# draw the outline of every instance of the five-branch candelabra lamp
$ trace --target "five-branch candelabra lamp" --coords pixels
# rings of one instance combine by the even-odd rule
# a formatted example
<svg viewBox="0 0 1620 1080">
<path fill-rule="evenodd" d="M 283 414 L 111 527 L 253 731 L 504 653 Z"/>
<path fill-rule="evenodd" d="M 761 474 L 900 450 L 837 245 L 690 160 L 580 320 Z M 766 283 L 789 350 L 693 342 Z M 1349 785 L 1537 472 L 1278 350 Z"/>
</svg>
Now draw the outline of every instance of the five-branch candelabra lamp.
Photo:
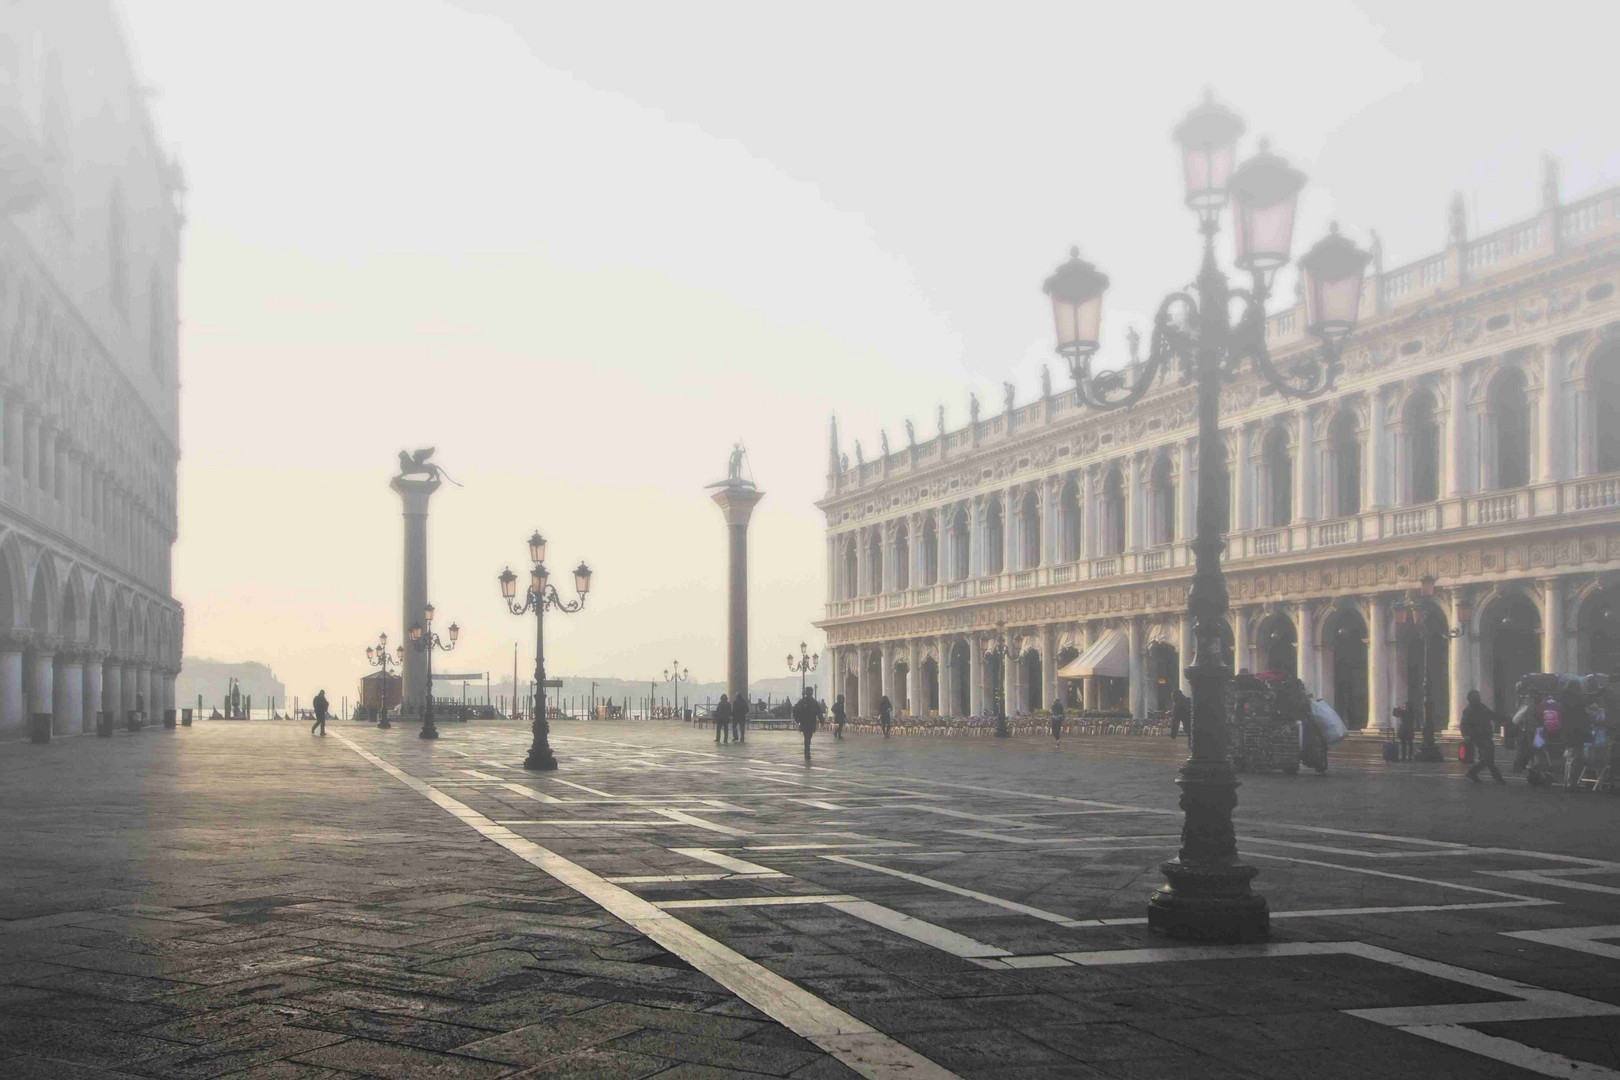
<svg viewBox="0 0 1620 1080">
<path fill-rule="evenodd" d="M 807 686 L 807 674 L 817 668 L 819 664 L 819 654 L 808 654 L 807 643 L 801 642 L 800 648 L 801 652 L 799 657 L 795 658 L 791 651 L 787 656 L 788 671 L 801 674 L 801 698 Z"/>
<path fill-rule="evenodd" d="M 1459 597 L 1456 601 L 1457 625 L 1445 624 L 1443 628 L 1435 626 L 1428 616 L 1434 609 L 1434 577 L 1426 575 L 1420 579 L 1419 588 L 1414 592 L 1410 591 L 1395 604 L 1393 613 L 1398 635 L 1401 627 L 1408 627 L 1410 633 L 1417 635 L 1420 655 L 1420 706 L 1422 710 L 1423 744 L 1415 753 L 1416 761 L 1440 762 L 1443 756 L 1436 742 L 1430 679 L 1430 641 L 1443 641 L 1459 638 L 1464 634 L 1473 614 L 1472 601 Z M 1459 703 L 1452 702 L 1455 709 Z"/>
<path fill-rule="evenodd" d="M 389 671 L 390 667 L 404 666 L 404 646 L 397 646 L 391 654 L 388 648 L 388 637 L 386 632 L 379 633 L 378 644 L 365 648 L 368 665 L 380 668 L 382 676 L 380 689 L 377 728 L 389 729 L 393 726 L 388 718 L 387 692 Z"/>
<path fill-rule="evenodd" d="M 525 769 L 547 771 L 557 769 L 557 760 L 549 745 L 549 723 L 544 705 L 546 694 L 544 650 L 544 614 L 550 608 L 570 615 L 582 609 L 591 585 L 591 569 L 582 561 L 574 572 L 577 600 L 565 603 L 551 582 L 544 562 L 546 541 L 536 529 L 528 542 L 530 558 L 533 566 L 529 585 L 523 602 L 516 601 L 517 576 L 508 567 L 498 577 L 502 596 L 513 614 L 522 615 L 532 611 L 536 621 L 535 692 L 531 745 L 524 763 Z"/>
<path fill-rule="evenodd" d="M 448 628 L 448 643 L 443 642 L 432 628 L 435 611 L 433 604 L 427 604 L 424 610 L 423 623 L 410 626 L 408 634 L 412 649 L 425 655 L 427 682 L 427 694 L 419 738 L 432 740 L 439 737 L 434 716 L 434 699 L 432 679 L 432 664 L 434 651 L 452 651 L 458 643 L 460 628 L 453 621 Z"/>
<path fill-rule="evenodd" d="M 682 718 L 682 711 L 679 704 L 679 683 L 684 680 L 689 682 L 690 677 L 689 670 L 682 668 L 678 660 L 672 660 L 671 667 L 664 671 L 664 678 L 666 682 L 672 683 L 672 711 L 675 718 Z"/>
</svg>

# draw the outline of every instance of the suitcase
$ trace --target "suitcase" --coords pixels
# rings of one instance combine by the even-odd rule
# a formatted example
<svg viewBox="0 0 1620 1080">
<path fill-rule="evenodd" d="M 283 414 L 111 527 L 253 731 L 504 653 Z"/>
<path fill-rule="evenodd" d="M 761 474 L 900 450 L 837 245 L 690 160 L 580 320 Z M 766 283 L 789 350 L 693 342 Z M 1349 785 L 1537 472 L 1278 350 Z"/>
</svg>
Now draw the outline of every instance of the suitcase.
<svg viewBox="0 0 1620 1080">
<path fill-rule="evenodd" d="M 1393 740 L 1384 740 L 1382 747 L 1382 753 L 1383 759 L 1387 762 L 1392 762 L 1397 761 L 1399 754 L 1399 745 L 1397 741 Z"/>
</svg>

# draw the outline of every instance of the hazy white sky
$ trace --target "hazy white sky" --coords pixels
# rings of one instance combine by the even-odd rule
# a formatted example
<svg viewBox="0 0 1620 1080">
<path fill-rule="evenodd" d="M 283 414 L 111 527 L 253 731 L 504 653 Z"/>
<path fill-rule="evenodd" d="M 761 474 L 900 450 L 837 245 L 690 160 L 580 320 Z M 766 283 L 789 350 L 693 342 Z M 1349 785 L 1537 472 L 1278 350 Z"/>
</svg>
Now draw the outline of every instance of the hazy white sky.
<svg viewBox="0 0 1620 1080">
<path fill-rule="evenodd" d="M 399 449 L 428 445 L 464 488 L 442 488 L 430 524 L 430 600 L 464 628 L 462 650 L 439 668 L 510 670 L 513 640 L 532 652 L 532 622 L 505 613 L 494 580 L 536 526 L 549 536 L 555 571 L 586 558 L 598 574 L 586 612 L 547 627 L 552 673 L 653 678 L 676 656 L 703 680 L 723 677 L 725 543 L 720 516 L 703 491 L 741 438 L 766 497 L 752 525 L 753 673 L 772 676 L 823 609 L 824 531 L 812 503 L 824 490 L 828 413 L 873 454 L 881 426 L 899 447 L 907 416 L 927 438 L 937 403 L 958 427 L 970 388 L 995 412 L 1005 379 L 1028 401 L 1051 350 L 1042 280 L 1074 241 L 1114 279 L 1104 326 L 1112 339 L 1195 271 L 1197 251 L 1167 132 L 1207 84 L 1311 176 L 1295 242 L 1301 251 L 1336 217 L 1357 240 L 1379 229 L 1389 266 L 1440 248 L 1451 191 L 1464 190 L 1481 229 L 1534 212 L 1542 150 L 1564 158 L 1566 194 L 1580 194 L 1620 174 L 1609 85 L 1617 5 L 1542 3 L 1527 34 L 1480 5 L 1333 2 L 1256 4 L 553 4 L 524 0 L 118 0 L 166 142 L 178 147 L 190 184 L 182 295 L 182 467 L 175 592 L 187 607 L 187 654 L 269 662 L 295 694 L 353 694 L 367 642 L 400 631 L 400 503 L 387 486 Z"/>
</svg>

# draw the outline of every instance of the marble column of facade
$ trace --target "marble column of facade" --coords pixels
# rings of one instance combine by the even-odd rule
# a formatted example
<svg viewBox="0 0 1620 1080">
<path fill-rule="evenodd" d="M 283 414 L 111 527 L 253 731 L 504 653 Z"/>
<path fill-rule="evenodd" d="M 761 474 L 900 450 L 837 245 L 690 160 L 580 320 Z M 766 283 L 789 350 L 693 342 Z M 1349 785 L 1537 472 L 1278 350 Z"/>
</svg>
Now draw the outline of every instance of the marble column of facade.
<svg viewBox="0 0 1620 1080">
<path fill-rule="evenodd" d="M 921 671 L 922 644 L 920 639 L 912 638 L 907 640 L 906 710 L 909 715 L 916 716 L 926 712 Z"/>
<path fill-rule="evenodd" d="M 1466 701 L 1468 690 L 1481 689 L 1483 695 L 1487 689 L 1471 685 L 1475 666 L 1473 655 L 1474 643 L 1471 627 L 1465 626 L 1463 634 L 1451 638 L 1448 642 L 1448 666 L 1449 700 L 1452 713 L 1458 716 Z M 1454 589 L 1450 592 L 1451 606 L 1451 626 L 1454 630 L 1458 624 L 1457 609 L 1462 596 L 1459 591 Z M 1505 706 L 1510 710 L 1503 715 L 1511 715 L 1511 706 Z"/>
<path fill-rule="evenodd" d="M 1283 523 L 1273 519 L 1273 496 L 1275 479 L 1272 474 L 1271 460 L 1264 450 L 1269 435 L 1263 427 L 1258 433 L 1248 461 L 1255 474 L 1255 490 L 1254 499 L 1256 511 L 1254 522 L 1256 527 L 1275 527 Z"/>
<path fill-rule="evenodd" d="M 94 731 L 98 712 L 102 711 L 103 675 L 103 665 L 107 656 L 104 651 L 95 650 L 87 653 L 82 663 L 81 720 L 83 731 Z"/>
<path fill-rule="evenodd" d="M 127 659 L 120 665 L 120 688 L 121 692 L 120 715 L 125 716 L 136 709 L 136 695 L 138 691 L 139 670 L 137 662 Z"/>
<path fill-rule="evenodd" d="M 1126 458 L 1125 463 L 1126 471 L 1124 550 L 1135 550 L 1145 546 L 1141 527 L 1142 519 L 1143 489 L 1140 456 L 1135 453 Z"/>
<path fill-rule="evenodd" d="M 55 651 L 58 646 L 56 638 L 40 637 L 35 640 L 32 651 L 32 661 L 28 674 L 29 708 L 32 713 L 54 715 L 55 663 Z"/>
<path fill-rule="evenodd" d="M 1019 489 L 1015 486 L 1003 490 L 1002 495 L 1003 506 L 1001 571 L 1005 573 L 1022 566 L 1017 549 L 1018 539 L 1016 526 L 1020 515 L 1015 510 L 1015 501 L 1014 493 Z"/>
<path fill-rule="evenodd" d="M 894 690 L 894 669 L 895 661 L 894 646 L 892 642 L 884 642 L 879 648 L 881 668 L 879 685 L 880 689 L 880 696 L 888 698 L 893 709 L 897 710 L 896 697 Z"/>
<path fill-rule="evenodd" d="M 981 715 L 983 701 L 982 692 L 984 658 L 977 634 L 970 633 L 964 637 L 968 648 L 969 694 L 969 711 L 972 716 Z"/>
<path fill-rule="evenodd" d="M 1179 463 L 1175 504 L 1174 540 L 1189 540 L 1193 537 L 1196 514 L 1195 456 L 1193 450 L 1193 440 L 1182 440 L 1178 447 Z"/>
<path fill-rule="evenodd" d="M 1556 445 L 1557 427 L 1559 420 L 1558 398 L 1561 381 L 1559 377 L 1559 356 L 1557 348 L 1542 346 L 1541 351 L 1542 383 L 1537 412 L 1537 451 L 1538 479 L 1542 482 L 1553 482 L 1559 475 Z"/>
<path fill-rule="evenodd" d="M 1234 621 L 1234 670 L 1239 672 L 1249 669 L 1252 673 L 1253 663 L 1250 653 L 1250 633 L 1251 613 L 1247 607 L 1238 607 L 1233 609 Z"/>
<path fill-rule="evenodd" d="M 1021 659 L 1009 653 L 1000 659 L 1001 692 L 1005 713 L 1009 716 L 1015 715 L 1022 707 Z"/>
<path fill-rule="evenodd" d="M 1043 704 L 1049 711 L 1058 699 L 1059 687 L 1057 672 L 1059 668 L 1057 640 L 1057 627 L 1051 623 L 1042 628 L 1042 658 Z"/>
<path fill-rule="evenodd" d="M 1237 532 L 1253 527 L 1253 519 L 1250 514 L 1249 456 L 1247 452 L 1250 440 L 1248 424 L 1241 424 L 1234 429 L 1234 449 L 1229 455 L 1228 466 L 1231 489 L 1229 494 L 1232 501 L 1231 514 L 1232 531 Z"/>
<path fill-rule="evenodd" d="M 950 637 L 941 634 L 937 639 L 938 656 L 936 664 L 936 671 L 938 702 L 938 712 L 940 716 L 950 716 L 954 711 L 954 705 L 950 696 Z"/>
<path fill-rule="evenodd" d="M 1308 692 L 1313 696 L 1327 697 L 1321 684 L 1320 665 L 1320 652 L 1317 645 L 1315 622 L 1311 606 L 1308 602 L 1300 602 L 1295 607 L 1295 617 L 1297 624 L 1297 675 L 1306 685 Z"/>
<path fill-rule="evenodd" d="M 136 691 L 138 696 L 136 706 L 148 718 L 154 714 L 154 705 L 152 693 L 152 677 L 153 665 L 149 663 L 141 663 L 138 667 L 137 672 Z"/>
<path fill-rule="evenodd" d="M 23 470 L 23 460 L 24 422 L 20 391 L 13 389 L 6 393 L 4 412 L 4 446 L 3 459 L 5 464 L 7 481 L 6 496 L 13 504 L 20 504 L 19 495 Z"/>
<path fill-rule="evenodd" d="M 1542 634 L 1542 670 L 1551 673 L 1564 671 L 1563 663 L 1564 615 L 1563 593 L 1558 578 L 1546 578 L 1541 581 L 1543 591 L 1544 611 Z"/>
<path fill-rule="evenodd" d="M 26 632 L 12 631 L 0 635 L 0 730 L 14 736 L 25 732 L 27 719 L 24 715 L 24 681 L 23 658 L 28 636 Z"/>
<path fill-rule="evenodd" d="M 1338 452 L 1331 437 L 1331 426 L 1325 428 L 1322 436 L 1315 439 L 1317 450 L 1316 458 L 1318 482 L 1317 487 L 1317 517 L 1326 519 L 1340 516 L 1340 506 Z"/>
<path fill-rule="evenodd" d="M 1178 618 L 1178 665 L 1177 680 L 1182 692 L 1190 696 L 1192 690 L 1191 683 L 1186 674 L 1186 669 L 1193 663 L 1195 648 L 1192 616 L 1183 611 Z"/>
<path fill-rule="evenodd" d="M 122 664 L 115 655 L 109 654 L 103 664 L 103 681 L 101 710 L 110 714 L 115 724 L 121 722 L 123 718 L 122 690 Z"/>
<path fill-rule="evenodd" d="M 1383 443 L 1384 439 L 1385 413 L 1381 387 L 1369 392 L 1369 424 L 1367 433 L 1366 462 L 1363 479 L 1365 494 L 1361 501 L 1363 509 L 1384 506 L 1384 492 L 1382 478 L 1384 463 Z"/>
<path fill-rule="evenodd" d="M 1395 506 L 1406 506 L 1412 503 L 1412 489 L 1413 473 L 1410 446 L 1410 426 L 1403 418 L 1390 425 L 1391 458 L 1390 462 L 1394 485 L 1392 501 Z"/>
<path fill-rule="evenodd" d="M 1392 730 L 1394 722 L 1391 712 L 1389 679 L 1388 600 L 1383 596 L 1374 596 L 1370 602 L 1368 665 L 1368 689 L 1369 727 L 1374 725 L 1386 732 Z"/>
<path fill-rule="evenodd" d="M 84 653 L 65 649 L 58 654 L 53 673 L 53 716 L 52 729 L 54 734 L 68 734 L 89 730 L 84 726 L 83 687 Z"/>
<path fill-rule="evenodd" d="M 1146 687 L 1142 620 L 1140 616 L 1130 617 L 1127 623 L 1128 646 L 1129 652 L 1128 661 L 1129 708 L 1134 719 L 1144 719 L 1146 709 Z"/>
<path fill-rule="evenodd" d="M 1447 497 L 1456 497 L 1464 492 L 1464 427 L 1466 382 L 1463 370 L 1459 365 L 1448 373 L 1448 394 L 1449 400 L 1444 433 L 1446 444 L 1445 457 L 1444 492 Z"/>
</svg>

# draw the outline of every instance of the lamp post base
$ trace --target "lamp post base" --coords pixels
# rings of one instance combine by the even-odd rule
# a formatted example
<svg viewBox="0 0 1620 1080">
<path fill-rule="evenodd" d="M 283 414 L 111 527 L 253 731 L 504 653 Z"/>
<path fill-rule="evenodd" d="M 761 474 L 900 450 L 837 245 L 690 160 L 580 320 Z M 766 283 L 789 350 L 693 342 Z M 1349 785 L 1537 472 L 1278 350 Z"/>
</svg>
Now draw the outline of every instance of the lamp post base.
<svg viewBox="0 0 1620 1080">
<path fill-rule="evenodd" d="M 1170 881 L 1152 894 L 1148 907 L 1148 925 L 1151 930 L 1176 938 L 1227 943 L 1248 943 L 1266 940 L 1269 935 L 1269 911 L 1264 897 L 1248 891 L 1248 882 L 1258 873 L 1254 868 L 1239 865 L 1201 868 L 1182 864 L 1174 858 L 1159 867 Z"/>
<path fill-rule="evenodd" d="M 419 738 L 426 740 L 434 740 L 439 738 L 439 731 L 431 718 L 428 718 L 423 724 L 419 732 Z"/>
<path fill-rule="evenodd" d="M 385 716 L 375 725 L 380 729 L 391 729 L 393 725 L 389 719 Z"/>
<path fill-rule="evenodd" d="M 1418 748 L 1414 756 L 1416 761 L 1425 762 L 1441 762 L 1443 758 L 1442 752 L 1436 743 L 1428 742 Z"/>
<path fill-rule="evenodd" d="M 558 767 L 558 762 L 549 745 L 549 723 L 543 718 L 536 718 L 532 726 L 533 740 L 523 765 L 526 770 L 535 771 L 555 771 Z"/>
<path fill-rule="evenodd" d="M 1010 731 L 1004 717 L 998 717 L 996 723 L 994 735 L 997 738 L 1006 738 L 1010 737 Z"/>
</svg>

